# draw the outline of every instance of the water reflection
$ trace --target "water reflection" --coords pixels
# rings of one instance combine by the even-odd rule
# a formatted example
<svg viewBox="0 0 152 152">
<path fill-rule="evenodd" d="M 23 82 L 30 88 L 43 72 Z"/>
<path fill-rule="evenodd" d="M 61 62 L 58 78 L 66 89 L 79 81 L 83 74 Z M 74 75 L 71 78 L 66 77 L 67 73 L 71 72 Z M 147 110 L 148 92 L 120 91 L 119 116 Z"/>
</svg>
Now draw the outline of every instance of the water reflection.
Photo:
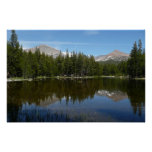
<svg viewBox="0 0 152 152">
<path fill-rule="evenodd" d="M 85 121 L 96 121 L 100 122 L 111 121 L 131 122 L 138 121 L 145 121 L 145 81 L 130 80 L 116 79 L 104 79 L 89 79 L 67 80 L 48 79 L 39 81 L 25 82 L 8 82 L 7 86 L 8 94 L 7 113 L 8 121 L 20 122 L 24 121 L 41 122 L 70 122 L 74 121 L 78 122 Z"/>
</svg>

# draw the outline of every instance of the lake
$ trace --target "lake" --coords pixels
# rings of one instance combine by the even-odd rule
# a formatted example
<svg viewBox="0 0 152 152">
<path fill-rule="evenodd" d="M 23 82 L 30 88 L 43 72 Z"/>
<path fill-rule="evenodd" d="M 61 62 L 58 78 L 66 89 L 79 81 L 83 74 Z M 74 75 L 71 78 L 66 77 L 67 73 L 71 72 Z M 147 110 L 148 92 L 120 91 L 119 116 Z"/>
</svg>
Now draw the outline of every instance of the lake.
<svg viewBox="0 0 152 152">
<path fill-rule="evenodd" d="M 7 121 L 10 122 L 145 122 L 145 80 L 133 80 L 114 78 L 97 78 L 95 79 L 47 79 L 31 81 L 7 82 Z"/>
</svg>

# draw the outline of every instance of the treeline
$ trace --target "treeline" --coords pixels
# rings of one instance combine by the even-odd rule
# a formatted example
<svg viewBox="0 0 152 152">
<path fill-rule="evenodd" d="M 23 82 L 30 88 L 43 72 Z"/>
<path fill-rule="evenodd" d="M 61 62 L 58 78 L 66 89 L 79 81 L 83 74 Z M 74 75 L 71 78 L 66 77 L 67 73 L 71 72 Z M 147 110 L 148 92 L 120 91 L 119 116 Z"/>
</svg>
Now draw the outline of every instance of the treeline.
<svg viewBox="0 0 152 152">
<path fill-rule="evenodd" d="M 78 53 L 72 52 L 70 56 L 67 50 L 67 52 L 65 56 L 61 55 L 61 52 L 58 57 L 54 58 L 45 54 L 41 54 L 39 49 L 36 49 L 35 53 L 30 52 L 32 51 L 27 52 L 23 51 L 22 47 L 19 43 L 17 37 L 17 36 L 14 30 L 12 30 L 11 38 L 10 39 L 7 43 L 7 76 L 10 77 L 18 77 L 31 78 L 35 78 L 39 76 L 49 76 L 47 77 L 54 76 L 86 76 L 117 75 L 128 75 L 133 78 L 134 77 L 144 77 L 145 73 L 145 54 L 142 48 L 142 45 L 140 40 L 139 43 L 138 48 L 136 43 L 135 43 L 130 55 L 130 59 L 128 61 L 124 61 L 119 63 L 109 63 L 103 64 L 105 63 L 96 62 L 93 56 L 89 56 L 85 55 L 82 53 Z"/>
<path fill-rule="evenodd" d="M 137 47 L 137 43 L 135 42 L 131 51 L 130 56 L 130 57 L 127 62 L 127 68 L 128 74 L 131 78 L 140 77 L 145 77 L 145 51 L 142 47 L 142 43 L 140 39 Z"/>
<path fill-rule="evenodd" d="M 127 68 L 127 61 L 123 61 L 119 62 L 111 63 L 106 62 L 108 63 L 100 62 L 100 66 L 104 67 L 103 68 L 102 74 L 106 76 L 117 76 L 115 75 L 120 76 L 127 76 L 128 75 Z"/>
<path fill-rule="evenodd" d="M 102 66 L 97 62 L 95 62 L 95 60 L 93 56 L 87 56 L 82 53 L 77 53 L 73 52 L 70 56 L 68 52 L 68 50 L 65 56 L 61 55 L 61 52 L 58 57 L 54 58 L 52 56 L 44 55 L 46 54 L 41 54 L 39 49 L 36 49 L 35 53 L 30 52 L 32 51 L 27 52 L 23 51 L 22 46 L 20 46 L 18 40 L 17 41 L 17 36 L 14 30 L 13 29 L 12 34 L 10 40 L 7 44 L 7 63 L 8 69 L 7 73 L 8 77 L 18 77 L 31 78 L 35 78 L 39 76 L 49 76 L 47 77 L 54 76 L 87 76 L 102 75 Z"/>
</svg>

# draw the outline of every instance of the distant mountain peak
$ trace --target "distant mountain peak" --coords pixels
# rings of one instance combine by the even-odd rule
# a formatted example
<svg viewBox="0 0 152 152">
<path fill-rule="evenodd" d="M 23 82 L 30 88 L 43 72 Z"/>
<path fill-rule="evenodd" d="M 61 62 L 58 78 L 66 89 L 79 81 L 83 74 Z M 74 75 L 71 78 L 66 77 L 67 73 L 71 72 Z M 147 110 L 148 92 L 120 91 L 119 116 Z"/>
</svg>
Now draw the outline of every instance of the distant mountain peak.
<svg viewBox="0 0 152 152">
<path fill-rule="evenodd" d="M 115 50 L 112 52 L 121 52 L 119 50 Z"/>
<path fill-rule="evenodd" d="M 118 50 L 114 50 L 113 52 L 110 53 L 120 54 L 127 55 L 129 54 L 122 52 Z"/>
<path fill-rule="evenodd" d="M 45 44 L 41 44 L 35 47 L 39 48 L 43 47 L 50 48 L 56 49 L 52 47 Z"/>
<path fill-rule="evenodd" d="M 122 52 L 118 50 L 114 50 L 113 53 L 122 53 Z"/>
<path fill-rule="evenodd" d="M 114 51 L 106 55 L 102 55 L 95 57 L 95 60 L 98 61 L 106 61 L 110 60 L 117 61 L 124 61 L 128 59 L 129 58 L 129 54 L 122 52 L 118 50 L 114 50 Z"/>
<path fill-rule="evenodd" d="M 114 51 L 108 54 L 107 56 L 129 56 L 129 54 L 127 54 L 118 50 L 114 50 Z"/>
<path fill-rule="evenodd" d="M 26 52 L 31 51 L 33 54 L 36 50 L 37 47 L 39 49 L 41 53 L 45 53 L 45 54 L 50 56 L 57 57 L 60 53 L 60 51 L 54 48 L 44 44 L 42 44 L 33 48 L 27 49 L 25 50 Z"/>
<path fill-rule="evenodd" d="M 36 47 L 51 47 L 45 44 L 41 44 Z"/>
</svg>

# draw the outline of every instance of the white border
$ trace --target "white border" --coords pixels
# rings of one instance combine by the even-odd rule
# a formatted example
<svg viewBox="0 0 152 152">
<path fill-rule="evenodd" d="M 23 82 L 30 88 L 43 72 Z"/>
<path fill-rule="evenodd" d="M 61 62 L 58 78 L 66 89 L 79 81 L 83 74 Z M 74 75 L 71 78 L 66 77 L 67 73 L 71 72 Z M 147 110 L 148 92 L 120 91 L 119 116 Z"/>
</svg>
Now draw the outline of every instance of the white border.
<svg viewBox="0 0 152 152">
<path fill-rule="evenodd" d="M 141 1 L 135 0 L 134 1 L 130 0 L 126 1 L 116 0 L 115 1 L 111 0 L 77 1 L 68 0 L 60 1 L 62 0 L 51 1 L 47 0 L 39 1 L 34 0 L 32 1 L 28 0 L 24 1 L 14 0 L 12 1 L 6 0 L 0 2 L 0 61 L 1 65 L 0 70 L 0 98 L 1 96 L 0 105 L 0 151 L 24 152 L 31 151 L 56 151 L 64 151 L 69 152 L 74 151 L 100 151 L 109 152 L 113 151 L 122 152 L 130 152 L 134 151 L 143 152 L 143 151 L 150 152 L 152 151 L 151 143 L 152 139 L 152 71 L 152 23 L 151 16 L 152 12 L 150 0 Z M 125 29 L 146 29 L 146 39 L 145 43 L 146 53 L 146 123 L 61 123 L 32 123 L 12 124 L 6 123 L 6 29 L 18 29 L 108 29 L 122 30 Z"/>
</svg>

